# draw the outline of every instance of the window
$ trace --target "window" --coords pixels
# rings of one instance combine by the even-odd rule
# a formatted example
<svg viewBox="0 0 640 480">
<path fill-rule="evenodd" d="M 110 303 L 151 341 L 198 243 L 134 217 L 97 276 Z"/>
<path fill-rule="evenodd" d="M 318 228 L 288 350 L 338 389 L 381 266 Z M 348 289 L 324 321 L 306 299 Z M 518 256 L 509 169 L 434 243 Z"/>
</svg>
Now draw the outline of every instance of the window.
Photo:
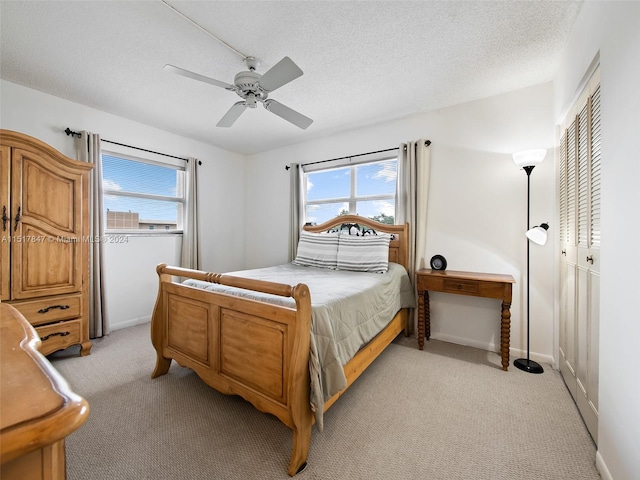
<svg viewBox="0 0 640 480">
<path fill-rule="evenodd" d="M 305 223 L 319 224 L 329 220 L 339 215 L 354 214 L 373 219 L 382 223 L 394 224 L 397 169 L 397 158 L 393 157 L 354 165 L 335 166 L 321 170 L 305 171 L 304 178 L 305 206 Z"/>
<path fill-rule="evenodd" d="M 143 232 L 169 232 L 181 233 L 183 226 L 183 213 L 185 201 L 184 167 L 176 165 L 111 153 L 103 152 L 102 157 L 103 181 L 103 197 L 105 212 L 105 227 L 107 232 L 124 231 L 128 233 Z"/>
</svg>

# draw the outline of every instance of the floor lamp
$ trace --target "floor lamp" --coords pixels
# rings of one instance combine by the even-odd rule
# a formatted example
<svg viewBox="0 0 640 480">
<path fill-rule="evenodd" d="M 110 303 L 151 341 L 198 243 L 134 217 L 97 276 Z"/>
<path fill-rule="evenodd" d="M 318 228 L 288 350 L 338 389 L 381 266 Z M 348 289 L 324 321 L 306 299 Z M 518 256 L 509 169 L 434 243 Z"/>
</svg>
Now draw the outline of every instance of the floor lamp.
<svg viewBox="0 0 640 480">
<path fill-rule="evenodd" d="M 546 244 L 548 225 L 549 224 L 545 223 L 530 229 L 530 176 L 535 166 L 542 162 L 546 154 L 546 149 L 534 149 L 520 152 L 513 154 L 514 163 L 519 167 L 524 169 L 527 175 L 527 229 L 526 233 L 527 241 L 527 313 L 527 357 L 518 359 L 514 361 L 514 366 L 526 372 L 539 374 L 544 372 L 543 367 L 537 362 L 530 360 L 530 282 L 529 278 L 530 262 L 530 240 L 541 245 Z"/>
</svg>

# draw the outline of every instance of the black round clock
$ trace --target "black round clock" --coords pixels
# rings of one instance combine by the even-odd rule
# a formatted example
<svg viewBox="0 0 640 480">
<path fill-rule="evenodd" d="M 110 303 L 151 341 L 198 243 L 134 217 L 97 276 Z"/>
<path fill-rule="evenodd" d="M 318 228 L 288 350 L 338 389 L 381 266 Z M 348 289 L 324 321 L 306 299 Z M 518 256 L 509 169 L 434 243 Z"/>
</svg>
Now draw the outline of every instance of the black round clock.
<svg viewBox="0 0 640 480">
<path fill-rule="evenodd" d="M 430 262 L 431 268 L 434 270 L 445 270 L 447 266 L 447 262 L 445 257 L 441 255 L 435 255 L 431 258 Z"/>
</svg>

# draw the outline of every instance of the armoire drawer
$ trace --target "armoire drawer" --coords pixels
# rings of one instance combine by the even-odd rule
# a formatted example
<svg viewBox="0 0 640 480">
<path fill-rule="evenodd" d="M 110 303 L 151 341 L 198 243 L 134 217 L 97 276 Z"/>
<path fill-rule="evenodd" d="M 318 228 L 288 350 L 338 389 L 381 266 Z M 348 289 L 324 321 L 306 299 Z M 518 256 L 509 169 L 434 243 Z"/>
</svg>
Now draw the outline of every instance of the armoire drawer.
<svg viewBox="0 0 640 480">
<path fill-rule="evenodd" d="M 41 340 L 41 346 L 39 350 L 43 355 L 48 355 L 58 350 L 64 349 L 72 345 L 81 343 L 81 320 L 75 320 L 65 321 L 43 326 L 37 327 L 35 329 Z"/>
<path fill-rule="evenodd" d="M 34 326 L 46 324 L 62 320 L 76 318 L 80 316 L 82 311 L 82 297 L 80 293 L 73 295 L 64 295 L 37 299 L 28 301 L 12 302 L 12 305 Z"/>
</svg>

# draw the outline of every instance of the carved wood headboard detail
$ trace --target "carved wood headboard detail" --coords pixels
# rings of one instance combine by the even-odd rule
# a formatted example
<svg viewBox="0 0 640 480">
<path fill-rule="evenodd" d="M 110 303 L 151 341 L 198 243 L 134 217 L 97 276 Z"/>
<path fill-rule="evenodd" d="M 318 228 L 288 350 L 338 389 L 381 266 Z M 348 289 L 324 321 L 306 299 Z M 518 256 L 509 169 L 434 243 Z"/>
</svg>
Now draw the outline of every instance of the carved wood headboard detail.
<svg viewBox="0 0 640 480">
<path fill-rule="evenodd" d="M 389 261 L 403 265 L 409 271 L 408 261 L 408 224 L 400 225 L 395 225 L 383 224 L 375 221 L 368 218 L 355 215 L 341 215 L 319 225 L 304 225 L 303 230 L 313 233 L 322 233 L 331 230 L 342 229 L 342 226 L 348 226 L 347 229 L 355 224 L 360 232 L 370 233 L 379 232 L 392 234 L 392 238 L 389 245 Z"/>
</svg>

